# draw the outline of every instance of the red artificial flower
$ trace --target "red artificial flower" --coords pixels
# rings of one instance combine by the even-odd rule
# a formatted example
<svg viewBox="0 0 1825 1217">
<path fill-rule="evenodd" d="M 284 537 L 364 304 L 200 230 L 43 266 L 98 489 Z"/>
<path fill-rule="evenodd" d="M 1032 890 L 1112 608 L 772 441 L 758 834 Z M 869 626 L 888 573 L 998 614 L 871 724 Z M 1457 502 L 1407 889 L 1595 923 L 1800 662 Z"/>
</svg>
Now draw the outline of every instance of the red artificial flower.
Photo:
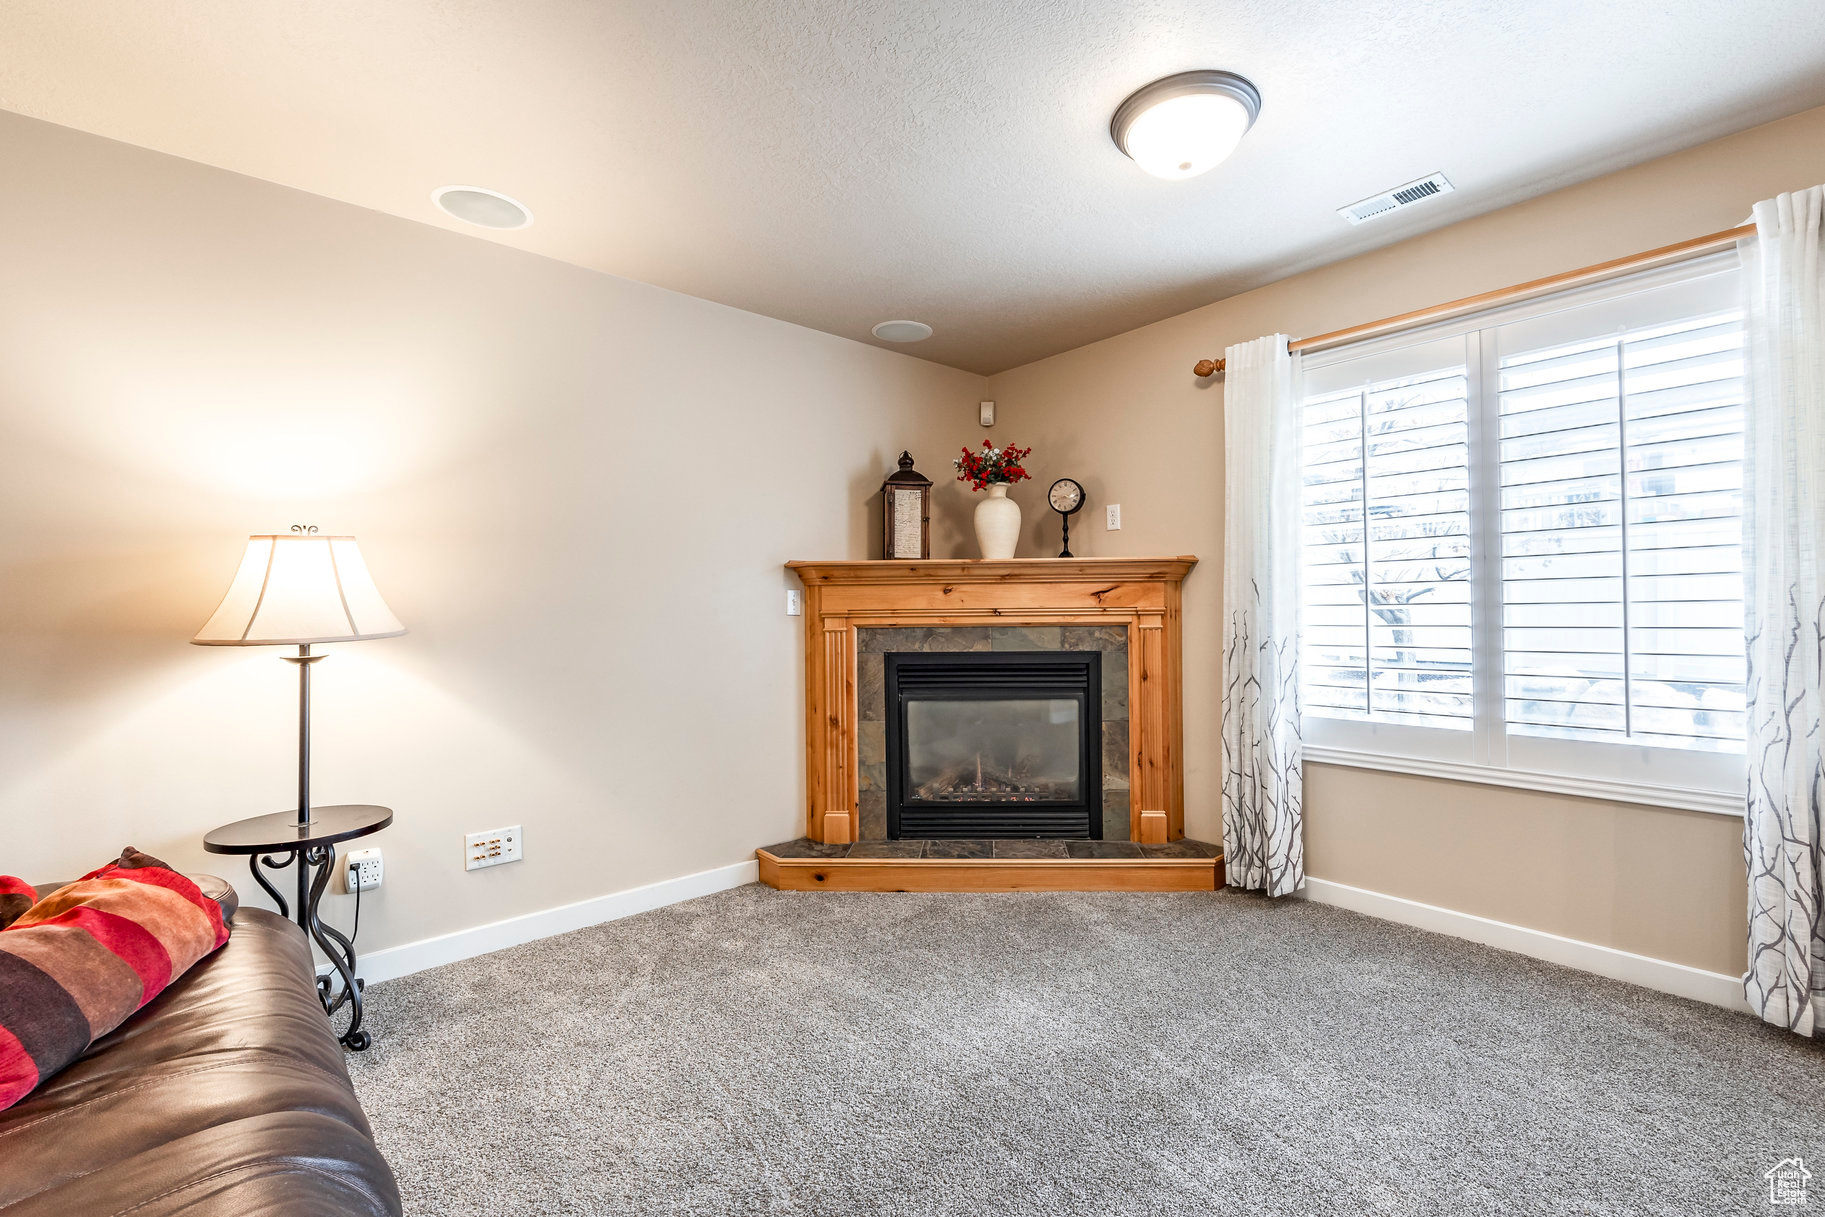
<svg viewBox="0 0 1825 1217">
<path fill-rule="evenodd" d="M 996 484 L 1009 484 L 1028 479 L 1032 475 L 1024 468 L 1024 461 L 1033 450 L 1012 444 L 997 450 L 992 441 L 985 439 L 982 443 L 982 450 L 961 449 L 961 455 L 953 460 L 953 465 L 959 471 L 957 480 L 970 482 L 973 490 L 979 491 Z"/>
</svg>

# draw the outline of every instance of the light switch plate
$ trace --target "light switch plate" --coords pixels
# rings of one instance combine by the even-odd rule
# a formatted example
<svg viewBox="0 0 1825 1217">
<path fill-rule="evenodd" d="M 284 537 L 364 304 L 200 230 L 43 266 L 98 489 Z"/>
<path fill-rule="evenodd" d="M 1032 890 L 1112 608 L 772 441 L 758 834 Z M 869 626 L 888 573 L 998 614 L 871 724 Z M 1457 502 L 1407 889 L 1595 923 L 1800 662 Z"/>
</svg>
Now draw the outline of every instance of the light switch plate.
<svg viewBox="0 0 1825 1217">
<path fill-rule="evenodd" d="M 802 615 L 802 599 L 800 590 L 793 589 L 786 592 L 786 615 Z"/>
<path fill-rule="evenodd" d="M 996 405 L 995 401 L 980 401 L 979 406 L 979 421 L 982 426 L 989 427 L 994 425 Z"/>
<path fill-rule="evenodd" d="M 472 870 L 499 865 L 520 860 L 522 856 L 521 827 L 516 826 L 467 834 L 465 869 Z"/>
</svg>

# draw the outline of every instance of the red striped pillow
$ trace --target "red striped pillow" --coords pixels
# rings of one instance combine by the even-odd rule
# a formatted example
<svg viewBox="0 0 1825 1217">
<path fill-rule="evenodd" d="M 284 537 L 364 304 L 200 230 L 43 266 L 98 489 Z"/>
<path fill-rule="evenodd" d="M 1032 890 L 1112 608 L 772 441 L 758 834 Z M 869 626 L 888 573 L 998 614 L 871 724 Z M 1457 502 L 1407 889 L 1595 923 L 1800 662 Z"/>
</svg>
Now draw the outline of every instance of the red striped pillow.
<svg viewBox="0 0 1825 1217">
<path fill-rule="evenodd" d="M 0 933 L 0 1110 L 14 1104 L 47 1078 L 76 1059 L 93 1040 L 112 1030 L 199 960 L 225 943 L 230 935 L 217 902 L 203 895 L 193 882 L 130 846 L 118 860 L 40 899 Z"/>
<path fill-rule="evenodd" d="M 31 907 L 37 900 L 36 890 L 24 881 L 12 876 L 0 876 L 0 929 L 4 929 Z"/>
</svg>

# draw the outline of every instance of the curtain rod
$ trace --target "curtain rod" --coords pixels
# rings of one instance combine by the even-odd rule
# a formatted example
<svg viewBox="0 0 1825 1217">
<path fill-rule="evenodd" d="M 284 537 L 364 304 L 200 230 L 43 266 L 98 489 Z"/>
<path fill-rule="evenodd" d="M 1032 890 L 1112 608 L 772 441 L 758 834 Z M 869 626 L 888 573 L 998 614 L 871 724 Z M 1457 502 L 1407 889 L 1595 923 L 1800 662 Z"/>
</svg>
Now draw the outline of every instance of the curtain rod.
<svg viewBox="0 0 1825 1217">
<path fill-rule="evenodd" d="M 1288 345 L 1290 351 L 1317 349 L 1459 315 L 1604 278 L 1610 275 L 1694 256 L 1756 234 L 1755 225 L 1749 224 L 1598 264 L 1303 339 L 1291 341 Z M 1192 369 L 1200 379 L 1225 370 L 1225 359 L 1202 359 Z"/>
</svg>

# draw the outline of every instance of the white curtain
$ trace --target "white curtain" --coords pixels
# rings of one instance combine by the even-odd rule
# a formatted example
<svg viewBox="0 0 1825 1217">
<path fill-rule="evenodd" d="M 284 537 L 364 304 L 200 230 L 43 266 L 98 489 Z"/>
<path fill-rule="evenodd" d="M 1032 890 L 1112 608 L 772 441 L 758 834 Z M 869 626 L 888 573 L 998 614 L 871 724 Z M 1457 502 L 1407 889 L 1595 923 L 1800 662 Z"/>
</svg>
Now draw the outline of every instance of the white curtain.
<svg viewBox="0 0 1825 1217">
<path fill-rule="evenodd" d="M 1301 736 L 1298 696 L 1300 441 L 1296 368 L 1284 335 L 1274 335 L 1227 348 L 1224 395 L 1226 472 L 1224 577 L 1223 830 L 1227 883 L 1280 896 L 1293 893 L 1303 881 Z"/>
<path fill-rule="evenodd" d="M 1825 673 L 1822 669 L 1825 607 L 1825 407 L 1825 186 L 1760 202 L 1753 211 L 1757 235 L 1742 242 L 1748 369 L 1745 469 L 1746 606 L 1749 662 L 1747 745 L 1749 775 L 1744 838 L 1749 880 L 1749 953 L 1744 985 L 1749 1004 L 1766 1020 L 1811 1036 L 1825 1010 L 1825 927 L 1821 921 L 1821 801 L 1825 794 L 1820 712 L 1825 708 Z"/>
</svg>

